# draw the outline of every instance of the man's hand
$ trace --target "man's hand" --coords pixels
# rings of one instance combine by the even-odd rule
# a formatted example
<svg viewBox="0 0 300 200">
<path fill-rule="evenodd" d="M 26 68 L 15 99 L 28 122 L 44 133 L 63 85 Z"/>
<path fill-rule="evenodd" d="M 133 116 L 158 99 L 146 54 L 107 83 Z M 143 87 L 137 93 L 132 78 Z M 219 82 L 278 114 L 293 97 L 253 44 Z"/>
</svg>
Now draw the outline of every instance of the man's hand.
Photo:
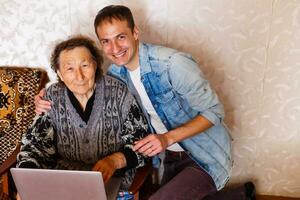
<svg viewBox="0 0 300 200">
<path fill-rule="evenodd" d="M 40 114 L 44 112 L 48 112 L 51 108 L 51 103 L 52 102 L 48 101 L 42 99 L 45 94 L 45 89 L 42 89 L 34 98 L 35 110 L 36 114 L 40 115 Z"/>
<path fill-rule="evenodd" d="M 182 125 L 165 133 L 161 134 L 152 134 L 136 142 L 133 148 L 133 150 L 143 154 L 146 156 L 153 156 L 163 151 L 169 146 L 175 143 L 177 143 L 184 140 L 184 139 L 189 138 L 206 130 L 213 126 L 214 124 L 204 117 L 200 115 L 196 116 L 196 117 Z"/>
<path fill-rule="evenodd" d="M 134 151 L 138 151 L 138 152 L 150 157 L 155 155 L 163 151 L 169 146 L 173 143 L 170 141 L 169 140 L 166 134 L 152 134 L 136 142 L 133 148 Z"/>
</svg>

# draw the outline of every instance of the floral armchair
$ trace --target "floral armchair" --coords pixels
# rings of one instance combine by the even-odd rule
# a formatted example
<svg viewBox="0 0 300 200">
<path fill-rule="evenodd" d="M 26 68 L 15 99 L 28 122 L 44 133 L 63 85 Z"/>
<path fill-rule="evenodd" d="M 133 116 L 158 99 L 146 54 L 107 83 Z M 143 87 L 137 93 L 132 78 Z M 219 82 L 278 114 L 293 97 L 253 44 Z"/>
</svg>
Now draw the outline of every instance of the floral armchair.
<svg viewBox="0 0 300 200">
<path fill-rule="evenodd" d="M 13 195 L 9 193 L 12 186 L 8 180 L 9 178 L 9 170 L 15 163 L 17 154 L 19 150 L 19 144 L 22 134 L 25 133 L 32 121 L 35 114 L 34 109 L 34 97 L 45 84 L 49 81 L 46 71 L 36 68 L 4 66 L 0 66 L 0 182 L 1 186 L 0 191 L 0 199 L 11 199 Z"/>
</svg>

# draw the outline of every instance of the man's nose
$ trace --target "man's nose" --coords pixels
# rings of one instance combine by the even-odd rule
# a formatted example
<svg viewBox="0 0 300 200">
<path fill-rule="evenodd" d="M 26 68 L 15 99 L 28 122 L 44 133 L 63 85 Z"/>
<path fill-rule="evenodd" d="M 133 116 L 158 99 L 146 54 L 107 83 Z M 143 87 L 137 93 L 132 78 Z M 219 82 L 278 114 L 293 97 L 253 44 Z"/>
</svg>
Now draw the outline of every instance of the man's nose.
<svg viewBox="0 0 300 200">
<path fill-rule="evenodd" d="M 116 53 L 120 50 L 120 46 L 118 42 L 117 41 L 113 41 L 112 44 L 112 50 L 115 54 Z"/>
</svg>

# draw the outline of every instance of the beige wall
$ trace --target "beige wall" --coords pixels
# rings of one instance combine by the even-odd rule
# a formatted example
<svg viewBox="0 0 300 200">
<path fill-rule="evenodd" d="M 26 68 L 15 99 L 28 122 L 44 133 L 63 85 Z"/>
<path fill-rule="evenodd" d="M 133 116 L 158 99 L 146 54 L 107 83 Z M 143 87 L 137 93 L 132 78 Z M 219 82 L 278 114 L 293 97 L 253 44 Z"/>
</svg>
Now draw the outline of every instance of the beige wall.
<svg viewBox="0 0 300 200">
<path fill-rule="evenodd" d="M 256 183 L 259 193 L 300 197 L 300 50 L 300 0 L 165 0 L 135 0 L 113 1 L 89 0 L 85 1 L 75 0 L 50 1 L 44 0 L 0 0 L 0 65 L 20 65 L 43 66 L 50 72 L 48 59 L 53 43 L 58 39 L 65 39 L 66 36 L 77 33 L 87 34 L 95 38 L 93 27 L 93 19 L 98 10 L 105 5 L 115 3 L 125 4 L 131 8 L 138 24 L 141 29 L 141 38 L 145 41 L 169 46 L 191 53 L 199 62 L 203 70 L 217 92 L 225 106 L 226 114 L 226 122 L 232 131 L 233 143 L 233 154 L 235 160 L 231 183 L 236 183 L 251 179 Z M 54 80 L 54 73 L 50 74 Z"/>
</svg>

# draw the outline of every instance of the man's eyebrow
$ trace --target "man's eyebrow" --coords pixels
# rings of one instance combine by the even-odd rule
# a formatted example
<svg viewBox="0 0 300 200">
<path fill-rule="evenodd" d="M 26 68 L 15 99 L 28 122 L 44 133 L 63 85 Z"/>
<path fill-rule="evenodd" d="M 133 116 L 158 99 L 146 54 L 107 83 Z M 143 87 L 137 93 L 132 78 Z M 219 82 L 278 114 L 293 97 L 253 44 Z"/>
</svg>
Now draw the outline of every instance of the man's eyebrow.
<svg viewBox="0 0 300 200">
<path fill-rule="evenodd" d="M 104 38 L 100 38 L 100 41 L 107 40 L 109 39 Z"/>
<path fill-rule="evenodd" d="M 128 35 L 124 32 L 120 32 L 122 33 L 119 33 L 116 37 L 120 36 L 121 35 Z"/>
</svg>

